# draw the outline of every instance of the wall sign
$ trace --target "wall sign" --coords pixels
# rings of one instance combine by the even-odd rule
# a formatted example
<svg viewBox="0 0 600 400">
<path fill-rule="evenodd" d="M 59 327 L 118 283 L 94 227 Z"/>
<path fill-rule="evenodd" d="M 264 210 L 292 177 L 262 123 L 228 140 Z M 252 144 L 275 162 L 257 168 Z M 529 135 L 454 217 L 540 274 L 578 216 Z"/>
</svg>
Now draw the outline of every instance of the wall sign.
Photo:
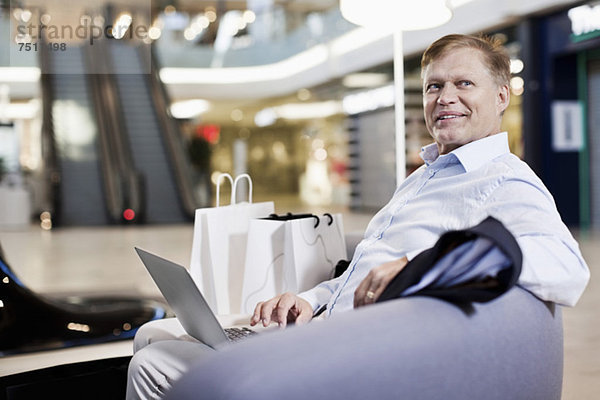
<svg viewBox="0 0 600 400">
<path fill-rule="evenodd" d="M 578 7 L 573 8 L 568 11 L 568 16 L 571 22 L 571 29 L 572 33 L 571 37 L 572 41 L 577 42 L 600 36 L 600 5 L 596 5 L 592 6 L 588 5 L 583 5 Z"/>
<path fill-rule="evenodd" d="M 580 151 L 583 147 L 583 107 L 580 101 L 554 101 L 552 104 L 552 144 L 553 150 L 557 152 Z"/>
</svg>

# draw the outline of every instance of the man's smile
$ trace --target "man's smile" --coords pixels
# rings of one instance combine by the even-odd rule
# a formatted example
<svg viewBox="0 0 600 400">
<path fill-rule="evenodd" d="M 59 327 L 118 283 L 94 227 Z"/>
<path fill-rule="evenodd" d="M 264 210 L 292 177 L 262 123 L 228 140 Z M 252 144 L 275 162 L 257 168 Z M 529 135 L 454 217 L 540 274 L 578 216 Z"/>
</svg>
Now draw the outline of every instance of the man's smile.
<svg viewBox="0 0 600 400">
<path fill-rule="evenodd" d="M 442 121 L 451 120 L 459 118 L 466 117 L 466 115 L 462 113 L 450 112 L 442 112 L 436 117 L 436 121 Z"/>
</svg>

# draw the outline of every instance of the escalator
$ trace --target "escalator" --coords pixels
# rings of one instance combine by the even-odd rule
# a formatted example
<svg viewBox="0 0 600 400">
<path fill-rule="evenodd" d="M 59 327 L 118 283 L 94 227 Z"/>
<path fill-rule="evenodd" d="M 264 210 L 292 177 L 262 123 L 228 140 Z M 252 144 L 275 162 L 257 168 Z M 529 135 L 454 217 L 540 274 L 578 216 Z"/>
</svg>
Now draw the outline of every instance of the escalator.
<svg viewBox="0 0 600 400">
<path fill-rule="evenodd" d="M 46 52 L 42 56 L 45 71 L 69 72 L 69 74 L 53 73 L 44 75 L 42 80 L 44 100 L 44 156 L 48 173 L 47 184 L 48 210 L 52 211 L 54 223 L 61 226 L 110 224 L 115 223 L 178 223 L 192 221 L 195 209 L 204 205 L 199 202 L 192 186 L 190 166 L 185 145 L 177 124 L 168 114 L 168 100 L 154 64 L 150 74 L 145 73 L 140 57 L 150 60 L 149 53 L 130 43 L 107 40 L 94 45 L 93 51 L 73 45 L 56 57 Z M 98 65 L 104 68 L 98 73 Z"/>
<path fill-rule="evenodd" d="M 190 171 L 177 171 L 173 164 L 175 162 L 169 153 L 170 140 L 177 140 L 166 135 L 161 124 L 161 112 L 166 114 L 166 109 L 157 109 L 151 88 L 151 75 L 145 74 L 138 48 L 128 43 L 112 40 L 107 43 L 108 55 L 112 61 L 113 77 L 116 85 L 125 131 L 127 135 L 133 163 L 143 177 L 145 198 L 144 219 L 147 223 L 175 223 L 189 221 L 192 216 L 182 203 L 182 189 L 177 181 L 177 173 L 186 174 Z M 173 157 L 186 158 L 184 152 Z M 132 74 L 131 71 L 140 71 Z"/>
<path fill-rule="evenodd" d="M 106 204 L 98 142 L 99 138 L 98 126 L 86 74 L 86 66 L 81 47 L 72 44 L 58 56 L 53 57 L 47 51 L 43 56 L 44 72 L 68 71 L 68 74 L 60 73 L 43 74 L 43 80 L 45 108 L 44 125 L 45 162 L 51 173 L 50 179 L 52 189 L 47 195 L 53 197 L 54 203 L 50 208 L 54 213 L 53 218 L 56 224 L 65 226 L 80 225 L 103 225 L 110 222 Z"/>
</svg>

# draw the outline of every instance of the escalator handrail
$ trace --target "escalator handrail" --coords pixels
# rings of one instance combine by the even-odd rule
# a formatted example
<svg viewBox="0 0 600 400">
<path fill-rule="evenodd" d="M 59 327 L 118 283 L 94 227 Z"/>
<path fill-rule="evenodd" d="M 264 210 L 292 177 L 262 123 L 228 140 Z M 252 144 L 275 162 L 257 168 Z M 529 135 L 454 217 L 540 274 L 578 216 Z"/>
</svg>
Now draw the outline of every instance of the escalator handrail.
<svg viewBox="0 0 600 400">
<path fill-rule="evenodd" d="M 42 157 L 44 165 L 44 171 L 46 178 L 44 181 L 46 185 L 43 198 L 42 211 L 49 212 L 53 221 L 61 211 L 60 185 L 61 179 L 60 167 L 58 162 L 58 158 L 52 111 L 54 95 L 52 84 L 51 50 L 45 44 L 45 36 L 41 35 L 40 39 L 41 49 L 39 53 L 41 70 L 42 72 L 40 79 L 41 83 L 42 101 L 42 127 L 41 131 L 42 139 L 41 143 Z"/>
<path fill-rule="evenodd" d="M 104 102 L 104 97 L 101 92 L 103 83 L 101 74 L 96 73 L 93 69 L 98 67 L 98 58 L 95 53 L 99 48 L 98 43 L 95 44 L 93 52 L 84 45 L 84 58 L 88 74 L 86 74 L 86 81 L 88 85 L 95 114 L 98 138 L 100 161 L 105 199 L 105 203 L 111 222 L 118 222 L 120 218 L 121 212 L 123 205 L 123 197 L 121 189 L 121 183 L 122 179 L 115 156 L 115 147 L 111 138 L 111 134 L 112 128 L 108 108 Z"/>
<path fill-rule="evenodd" d="M 158 73 L 158 63 L 156 58 L 151 50 L 149 45 L 140 45 L 139 48 L 141 60 L 150 60 L 150 74 L 147 75 L 148 85 L 151 95 L 152 103 L 167 145 L 169 155 L 175 176 L 178 189 L 179 197 L 182 203 L 183 210 L 189 218 L 193 218 L 195 214 L 196 209 L 205 205 L 201 204 L 194 190 L 190 171 L 191 165 L 185 145 L 184 140 L 177 123 L 169 112 L 169 97 Z"/>
<path fill-rule="evenodd" d="M 93 62 L 95 66 L 104 65 L 105 69 L 102 74 L 97 75 L 96 89 L 97 107 L 105 120 L 106 130 L 105 135 L 110 145 L 113 162 L 116 167 L 115 173 L 119 176 L 118 180 L 120 197 L 120 206 L 118 211 L 119 219 L 125 208 L 135 210 L 137 222 L 143 218 L 145 207 L 145 200 L 142 174 L 137 171 L 134 164 L 131 148 L 128 139 L 127 127 L 123 118 L 122 109 L 113 74 L 114 70 L 109 53 L 106 48 L 106 41 L 111 39 L 102 39 L 95 43 L 96 53 L 93 54 Z"/>
</svg>

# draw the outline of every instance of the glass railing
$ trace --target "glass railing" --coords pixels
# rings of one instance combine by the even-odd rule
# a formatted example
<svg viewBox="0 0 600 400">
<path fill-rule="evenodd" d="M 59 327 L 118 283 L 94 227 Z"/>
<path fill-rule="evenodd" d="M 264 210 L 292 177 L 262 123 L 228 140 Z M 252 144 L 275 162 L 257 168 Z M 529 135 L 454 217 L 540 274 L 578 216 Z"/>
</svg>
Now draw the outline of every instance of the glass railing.
<svg viewBox="0 0 600 400">
<path fill-rule="evenodd" d="M 328 7 L 318 11 L 291 11 L 280 5 L 273 5 L 264 11 L 236 10 L 223 11 L 221 15 L 212 16 L 210 7 L 201 12 L 179 11 L 161 11 L 156 17 L 150 18 L 150 12 L 146 12 L 143 18 L 139 18 L 131 24 L 130 30 L 141 27 L 141 37 L 147 43 L 153 42 L 158 60 L 163 67 L 192 67 L 196 68 L 252 66 L 270 64 L 286 59 L 319 44 L 326 43 L 357 27 L 342 18 L 336 1 Z M 0 66 L 37 66 L 39 62 L 36 49 L 36 32 L 42 29 L 39 20 L 44 14 L 38 10 L 32 10 L 32 20 L 27 23 L 15 19 L 13 9 L 0 9 Z M 19 23 L 25 31 L 32 25 L 33 37 L 15 40 Z M 89 15 L 81 16 L 77 24 L 89 22 L 89 29 L 97 22 L 92 11 Z M 77 40 L 76 24 L 72 24 L 72 37 L 65 38 L 61 36 L 59 42 L 68 44 Z M 130 13 L 135 16 L 135 11 L 121 5 L 114 15 Z M 102 28 L 111 24 L 116 25 L 117 21 L 103 21 Z M 95 32 L 88 30 L 84 40 L 88 40 Z M 64 36 L 64 26 L 56 26 Z M 46 10 L 47 15 L 52 16 L 52 10 Z M 102 15 L 102 9 L 95 14 Z M 47 25 L 52 26 L 54 18 Z"/>
<path fill-rule="evenodd" d="M 153 27 L 160 30 L 160 35 L 155 41 L 155 47 L 162 67 L 192 67 L 196 68 L 252 66 L 270 64 L 289 58 L 316 45 L 328 42 L 357 27 L 342 18 L 338 7 L 321 12 L 315 12 L 294 18 L 279 8 L 250 18 L 253 22 L 249 23 L 244 21 L 244 13 L 238 12 L 229 18 L 227 12 L 221 19 L 220 25 L 210 39 L 209 27 L 197 34 L 192 29 L 199 17 L 180 12 L 175 15 L 162 13 L 155 21 Z M 286 20 L 295 20 L 294 28 L 287 27 Z M 224 26 L 229 24 L 234 28 L 229 30 Z"/>
<path fill-rule="evenodd" d="M 36 47 L 31 47 L 21 46 L 16 43 L 12 34 L 11 23 L 11 16 L 7 9 L 0 9 L 0 67 L 6 67 L 10 66 L 15 67 L 36 67 L 39 63 L 39 58 Z"/>
</svg>

